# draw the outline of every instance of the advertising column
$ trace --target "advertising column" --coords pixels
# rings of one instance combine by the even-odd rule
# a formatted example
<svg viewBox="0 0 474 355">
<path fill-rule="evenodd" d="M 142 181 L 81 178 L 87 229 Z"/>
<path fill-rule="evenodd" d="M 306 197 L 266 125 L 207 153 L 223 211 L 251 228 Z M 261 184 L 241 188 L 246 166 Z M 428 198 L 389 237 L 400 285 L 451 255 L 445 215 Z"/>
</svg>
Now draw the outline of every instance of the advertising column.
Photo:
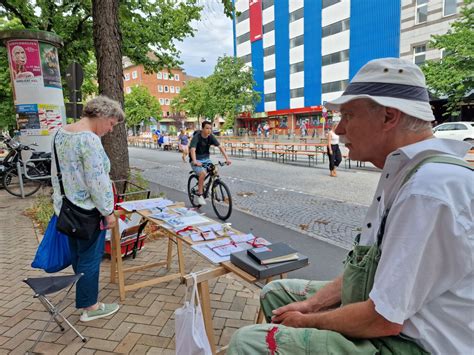
<svg viewBox="0 0 474 355">
<path fill-rule="evenodd" d="M 38 143 L 35 149 L 43 151 L 50 151 L 50 145 L 52 137 L 56 130 L 66 123 L 66 118 L 57 48 L 61 43 L 61 39 L 56 35 L 46 32 L 36 31 L 19 30 L 0 32 L 0 37 L 4 42 L 7 49 L 17 123 L 17 127 L 20 132 L 20 141 L 24 144 Z"/>
</svg>

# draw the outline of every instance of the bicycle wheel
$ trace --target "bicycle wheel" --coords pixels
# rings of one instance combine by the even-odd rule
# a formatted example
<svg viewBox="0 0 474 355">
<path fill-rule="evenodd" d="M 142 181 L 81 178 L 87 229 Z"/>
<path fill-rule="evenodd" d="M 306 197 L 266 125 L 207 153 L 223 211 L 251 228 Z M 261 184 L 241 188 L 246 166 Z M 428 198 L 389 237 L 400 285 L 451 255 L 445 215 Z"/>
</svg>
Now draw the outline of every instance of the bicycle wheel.
<svg viewBox="0 0 474 355">
<path fill-rule="evenodd" d="M 20 181 L 17 168 L 16 167 L 8 170 L 5 174 L 3 178 L 3 184 L 6 191 L 14 196 L 21 197 Z M 29 196 L 33 194 L 38 191 L 42 184 L 41 180 L 33 180 L 28 178 L 24 175 L 22 175 L 23 183 L 23 187 L 24 197 Z M 42 174 L 34 167 L 28 166 L 28 176 L 33 177 L 38 177 Z"/>
<path fill-rule="evenodd" d="M 230 191 L 226 184 L 220 180 L 216 180 L 213 184 L 211 197 L 212 203 L 213 208 L 216 214 L 221 220 L 225 220 L 229 218 L 232 212 L 232 200 L 231 196 Z"/>
<path fill-rule="evenodd" d="M 193 207 L 199 207 L 200 205 L 195 202 L 195 197 L 196 193 L 198 190 L 198 177 L 193 174 L 189 176 L 187 188 L 188 193 L 188 197 Z"/>
</svg>

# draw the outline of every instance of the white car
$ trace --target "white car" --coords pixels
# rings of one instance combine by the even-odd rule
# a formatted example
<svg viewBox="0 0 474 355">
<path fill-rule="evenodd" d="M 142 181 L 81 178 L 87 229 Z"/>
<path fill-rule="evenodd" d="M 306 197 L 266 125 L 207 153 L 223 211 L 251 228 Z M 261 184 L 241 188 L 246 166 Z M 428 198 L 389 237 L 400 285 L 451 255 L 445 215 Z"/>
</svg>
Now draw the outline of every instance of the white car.
<svg viewBox="0 0 474 355">
<path fill-rule="evenodd" d="M 444 138 L 465 141 L 470 143 L 474 145 L 474 122 L 450 122 L 448 123 L 444 123 L 437 126 L 433 129 L 434 136 L 438 138 Z"/>
</svg>

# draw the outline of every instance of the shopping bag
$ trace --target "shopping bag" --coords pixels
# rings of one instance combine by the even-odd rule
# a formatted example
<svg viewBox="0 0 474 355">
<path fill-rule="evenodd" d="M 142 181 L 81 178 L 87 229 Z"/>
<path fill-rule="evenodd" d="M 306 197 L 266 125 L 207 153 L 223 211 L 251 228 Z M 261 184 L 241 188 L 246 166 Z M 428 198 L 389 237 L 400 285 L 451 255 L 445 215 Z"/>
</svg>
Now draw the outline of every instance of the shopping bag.
<svg viewBox="0 0 474 355">
<path fill-rule="evenodd" d="M 190 300 L 187 300 L 188 290 L 186 290 L 184 306 L 175 311 L 175 329 L 176 355 L 210 355 L 212 354 L 210 345 L 207 337 L 198 293 L 197 288 L 197 280 L 195 274 L 191 274 L 194 282 Z"/>
<path fill-rule="evenodd" d="M 56 228 L 57 217 L 54 213 L 51 218 L 42 240 L 38 248 L 34 259 L 31 265 L 34 268 L 42 269 L 48 273 L 52 273 L 57 272 L 71 265 L 71 256 L 69 246 L 68 237 L 60 232 Z"/>
</svg>

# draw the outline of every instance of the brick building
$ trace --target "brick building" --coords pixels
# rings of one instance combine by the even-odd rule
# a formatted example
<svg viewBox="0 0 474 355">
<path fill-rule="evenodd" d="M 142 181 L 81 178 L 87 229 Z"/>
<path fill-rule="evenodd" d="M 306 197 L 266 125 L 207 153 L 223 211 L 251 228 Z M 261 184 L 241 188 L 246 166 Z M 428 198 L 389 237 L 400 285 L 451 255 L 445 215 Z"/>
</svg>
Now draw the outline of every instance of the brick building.
<svg viewBox="0 0 474 355">
<path fill-rule="evenodd" d="M 190 129 L 194 128 L 194 120 L 191 118 L 187 118 L 181 113 L 173 113 L 171 107 L 171 102 L 173 98 L 179 94 L 186 81 L 194 78 L 189 76 L 180 68 L 164 69 L 156 73 L 146 74 L 143 65 L 136 65 L 132 63 L 127 59 L 124 59 L 124 67 L 123 71 L 124 77 L 124 91 L 125 95 L 131 92 L 132 87 L 139 86 L 143 86 L 147 88 L 151 94 L 159 100 L 162 110 L 162 119 L 155 125 L 163 131 L 169 131 L 172 125 L 178 129 L 184 125 Z"/>
</svg>

